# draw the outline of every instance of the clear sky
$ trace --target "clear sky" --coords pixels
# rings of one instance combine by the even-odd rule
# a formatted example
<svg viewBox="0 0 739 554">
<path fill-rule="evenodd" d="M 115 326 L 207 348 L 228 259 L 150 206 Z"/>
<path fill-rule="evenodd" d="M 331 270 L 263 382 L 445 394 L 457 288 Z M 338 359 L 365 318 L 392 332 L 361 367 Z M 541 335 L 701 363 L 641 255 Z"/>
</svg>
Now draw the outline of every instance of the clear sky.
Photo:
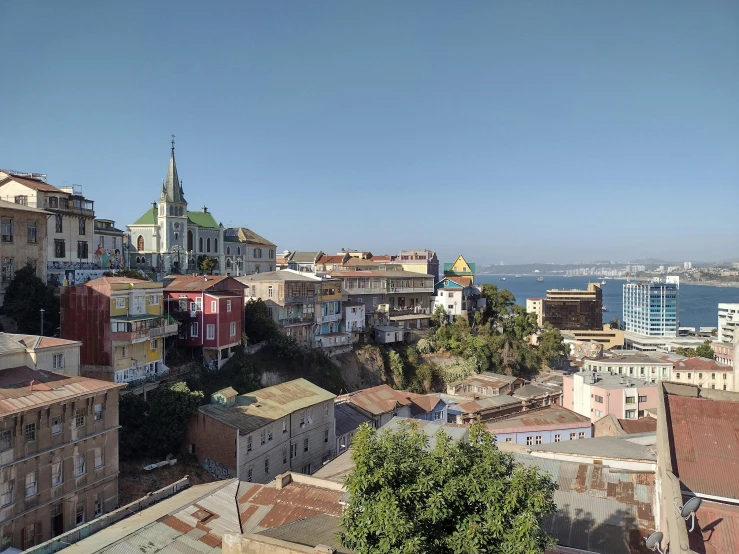
<svg viewBox="0 0 739 554">
<path fill-rule="evenodd" d="M 206 206 L 224 225 L 247 225 L 285 249 L 337 251 L 344 247 L 393 254 L 403 248 L 432 248 L 447 262 L 459 251 L 475 262 L 553 262 L 650 257 L 677 260 L 725 259 L 739 257 L 739 4 L 734 0 L 523 1 L 235 1 L 1 1 L 3 36 L 0 59 L 0 167 L 46 173 L 54 186 L 77 184 L 95 203 L 97 215 L 124 226 L 138 218 L 158 197 L 168 161 L 171 134 L 175 133 L 178 169 L 191 210 Z"/>
</svg>

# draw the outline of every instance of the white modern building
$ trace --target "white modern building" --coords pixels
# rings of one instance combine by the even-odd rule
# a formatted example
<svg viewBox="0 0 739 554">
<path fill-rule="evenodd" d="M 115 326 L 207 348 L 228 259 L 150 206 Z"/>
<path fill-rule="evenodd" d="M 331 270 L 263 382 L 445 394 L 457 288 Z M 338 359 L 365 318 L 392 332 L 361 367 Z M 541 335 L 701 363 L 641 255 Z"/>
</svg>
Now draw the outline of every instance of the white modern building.
<svg viewBox="0 0 739 554">
<path fill-rule="evenodd" d="M 718 303 L 718 341 L 723 343 L 734 344 L 736 339 L 739 338 L 739 333 L 736 332 L 739 327 L 739 303 Z"/>
<path fill-rule="evenodd" d="M 678 309 L 679 283 L 669 282 L 650 282 L 641 281 L 623 284 L 623 323 L 625 331 L 653 337 L 677 337 L 679 328 Z"/>
</svg>

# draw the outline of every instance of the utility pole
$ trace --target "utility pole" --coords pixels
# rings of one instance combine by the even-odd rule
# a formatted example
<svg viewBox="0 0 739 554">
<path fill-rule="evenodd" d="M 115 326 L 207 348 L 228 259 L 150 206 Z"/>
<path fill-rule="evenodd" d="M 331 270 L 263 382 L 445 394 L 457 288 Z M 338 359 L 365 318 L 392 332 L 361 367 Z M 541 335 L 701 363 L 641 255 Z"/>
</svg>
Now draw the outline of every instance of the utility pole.
<svg viewBox="0 0 739 554">
<path fill-rule="evenodd" d="M 40 334 L 42 336 L 44 336 L 44 314 L 45 310 L 42 308 L 41 307 L 40 312 L 41 325 Z"/>
</svg>

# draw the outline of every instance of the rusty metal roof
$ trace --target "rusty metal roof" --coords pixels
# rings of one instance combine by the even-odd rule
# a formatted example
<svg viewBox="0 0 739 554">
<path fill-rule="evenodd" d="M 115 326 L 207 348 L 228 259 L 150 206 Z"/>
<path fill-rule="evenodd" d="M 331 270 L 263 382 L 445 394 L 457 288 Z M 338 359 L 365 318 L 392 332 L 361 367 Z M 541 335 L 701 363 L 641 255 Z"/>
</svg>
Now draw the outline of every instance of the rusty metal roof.
<svg viewBox="0 0 739 554">
<path fill-rule="evenodd" d="M 696 493 L 739 499 L 739 416 L 739 402 L 682 396 L 667 394 L 665 399 L 667 426 L 672 455 L 673 472 L 685 487 Z"/>
<path fill-rule="evenodd" d="M 635 420 L 633 419 L 618 419 L 618 422 L 622 429 L 628 434 L 635 434 L 656 432 L 657 424 L 657 419 L 650 417 L 644 417 Z"/>
<path fill-rule="evenodd" d="M 517 404 L 521 404 L 521 399 L 505 395 L 498 396 L 492 396 L 466 402 L 460 403 L 460 409 L 465 412 L 474 413 L 485 410 Z"/>
<path fill-rule="evenodd" d="M 540 430 L 548 430 L 587 427 L 591 425 L 590 418 L 581 415 L 560 406 L 553 405 L 539 410 L 533 410 L 503 418 L 485 425 L 488 430 L 499 434 L 504 433 Z"/>
<path fill-rule="evenodd" d="M 409 392 L 396 390 L 386 384 L 384 384 L 351 393 L 347 396 L 347 400 L 364 410 L 374 415 L 380 415 L 395 410 L 397 405 L 405 406 L 409 405 L 414 397 L 421 396 Z"/>
<path fill-rule="evenodd" d="M 696 514 L 696 529 L 692 532 L 688 532 L 690 549 L 696 553 L 715 554 L 739 553 L 739 506 L 717 503 L 704 500 Z M 684 501 L 688 501 L 689 497 L 684 497 Z"/>
<path fill-rule="evenodd" d="M 43 370 L 36 370 L 25 367 L 17 367 L 0 370 L 0 416 L 17 413 L 67 400 L 116 388 L 121 388 L 126 385 L 79 376 L 74 376 Z"/>
<path fill-rule="evenodd" d="M 371 418 L 367 416 L 352 404 L 348 402 L 335 404 L 334 410 L 335 424 L 335 435 L 339 437 L 356 429 L 363 423 L 371 421 Z"/>
</svg>

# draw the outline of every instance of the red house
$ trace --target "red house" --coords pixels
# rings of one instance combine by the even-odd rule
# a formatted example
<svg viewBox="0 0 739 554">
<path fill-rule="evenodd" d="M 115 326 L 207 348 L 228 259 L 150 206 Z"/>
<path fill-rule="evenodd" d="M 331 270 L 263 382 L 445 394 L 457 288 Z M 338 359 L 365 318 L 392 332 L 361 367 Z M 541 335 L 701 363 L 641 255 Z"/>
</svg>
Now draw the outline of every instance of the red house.
<svg viewBox="0 0 739 554">
<path fill-rule="evenodd" d="M 164 278 L 165 311 L 181 322 L 178 345 L 196 350 L 202 350 L 203 360 L 219 369 L 241 344 L 243 330 L 244 306 L 244 285 L 232 277 L 226 276 L 177 276 Z"/>
</svg>

